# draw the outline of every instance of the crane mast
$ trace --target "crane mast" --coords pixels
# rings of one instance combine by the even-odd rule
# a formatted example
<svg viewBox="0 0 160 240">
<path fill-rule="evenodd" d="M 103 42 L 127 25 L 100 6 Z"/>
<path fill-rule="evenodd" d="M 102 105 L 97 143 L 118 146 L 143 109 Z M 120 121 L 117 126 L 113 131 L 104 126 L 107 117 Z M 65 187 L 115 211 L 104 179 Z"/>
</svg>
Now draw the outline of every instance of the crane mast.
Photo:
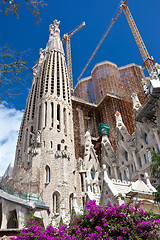
<svg viewBox="0 0 160 240">
<path fill-rule="evenodd" d="M 85 22 L 84 22 L 76 28 L 73 32 L 70 33 L 72 34 L 67 35 L 69 34 L 65 34 L 63 37 L 62 43 L 64 44 L 66 41 L 66 47 L 67 63 L 68 74 L 70 85 L 71 92 L 72 96 L 74 94 L 73 83 L 72 68 L 71 52 L 71 47 L 70 38 L 83 27 L 85 26 Z"/>
</svg>

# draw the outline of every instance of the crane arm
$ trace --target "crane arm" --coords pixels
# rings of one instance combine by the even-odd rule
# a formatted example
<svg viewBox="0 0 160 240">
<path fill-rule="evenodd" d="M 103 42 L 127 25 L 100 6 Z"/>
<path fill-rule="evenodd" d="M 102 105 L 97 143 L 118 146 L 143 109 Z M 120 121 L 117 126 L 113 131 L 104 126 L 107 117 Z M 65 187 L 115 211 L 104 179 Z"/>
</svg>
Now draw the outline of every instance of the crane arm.
<svg viewBox="0 0 160 240">
<path fill-rule="evenodd" d="M 126 7 L 125 1 L 123 2 L 122 0 L 122 8 L 123 10 L 129 25 L 135 40 L 139 49 L 141 55 L 143 59 L 144 63 L 145 66 L 148 71 L 149 75 L 153 69 L 153 62 L 154 62 L 150 57 L 148 52 L 143 41 L 138 29 L 133 18 L 129 9 L 127 5 Z"/>
<path fill-rule="evenodd" d="M 105 38 L 108 34 L 110 30 L 121 13 L 122 11 L 122 7 L 121 7 L 116 15 L 112 20 L 110 25 L 107 30 L 103 36 L 101 40 L 94 51 L 87 63 L 81 73 L 79 77 L 78 76 L 78 81 L 79 81 L 86 69 L 92 60 L 98 50 Z M 128 0 L 125 1 L 128 2 Z"/>
<path fill-rule="evenodd" d="M 105 33 L 103 37 L 97 46 L 87 63 L 82 72 L 78 78 L 78 82 L 79 81 L 86 69 L 95 55 L 105 38 L 108 34 L 110 30 L 114 24 L 120 14 L 121 14 L 122 10 L 123 10 L 134 37 L 140 52 L 143 59 L 145 68 L 147 69 L 149 74 L 150 74 L 153 69 L 153 64 L 154 62 L 152 58 L 150 57 L 148 52 L 142 39 L 137 27 L 131 14 L 127 5 L 126 7 L 127 2 L 128 4 L 128 0 L 124 0 L 124 1 L 121 0 L 121 5 L 119 10 L 114 19 L 112 19 L 112 21 L 109 27 Z"/>
<path fill-rule="evenodd" d="M 83 23 L 79 25 L 70 35 L 66 34 L 64 35 L 64 39 L 62 41 L 63 44 L 66 42 L 68 37 L 70 38 L 83 27 L 86 25 L 85 22 L 81 22 Z"/>
</svg>

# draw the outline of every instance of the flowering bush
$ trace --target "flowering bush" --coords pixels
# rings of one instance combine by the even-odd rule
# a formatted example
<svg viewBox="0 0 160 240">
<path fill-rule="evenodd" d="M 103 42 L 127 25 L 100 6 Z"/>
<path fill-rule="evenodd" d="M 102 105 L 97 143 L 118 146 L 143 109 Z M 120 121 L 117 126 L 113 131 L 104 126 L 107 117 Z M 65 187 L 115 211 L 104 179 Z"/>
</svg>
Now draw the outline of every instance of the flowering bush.
<svg viewBox="0 0 160 240">
<path fill-rule="evenodd" d="M 85 212 L 82 216 L 78 216 L 73 219 L 69 225 L 63 225 L 56 229 L 52 226 L 48 226 L 46 230 L 42 228 L 42 224 L 37 222 L 33 220 L 28 222 L 28 228 L 21 231 L 20 235 L 11 239 L 18 240 L 28 240 L 32 239 L 49 240 L 65 239 L 72 240 L 80 240 L 84 239 L 89 240 L 98 240 L 102 239 L 115 240 L 146 240 L 144 239 L 151 240 L 149 239 L 155 240 L 160 239 L 160 222 L 157 217 L 150 213 L 145 212 L 140 208 L 138 204 L 134 205 L 127 203 L 129 204 L 119 206 L 115 204 L 114 205 L 108 204 L 105 206 L 100 206 L 96 205 L 95 201 L 91 201 L 85 204 L 86 208 Z"/>
</svg>

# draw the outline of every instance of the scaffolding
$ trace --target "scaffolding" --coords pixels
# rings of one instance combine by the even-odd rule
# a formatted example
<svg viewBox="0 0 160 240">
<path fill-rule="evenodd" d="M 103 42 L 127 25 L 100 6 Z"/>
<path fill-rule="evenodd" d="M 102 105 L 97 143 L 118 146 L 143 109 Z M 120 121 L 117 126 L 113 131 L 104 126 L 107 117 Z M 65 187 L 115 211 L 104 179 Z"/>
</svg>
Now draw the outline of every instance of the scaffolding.
<svg viewBox="0 0 160 240">
<path fill-rule="evenodd" d="M 74 96 L 76 96 L 78 98 L 82 99 L 87 102 L 92 103 L 96 103 L 95 97 L 93 84 L 92 77 L 88 77 L 86 78 L 85 78 L 78 82 L 75 88 L 74 92 Z"/>
<path fill-rule="evenodd" d="M 142 104 L 143 104 L 146 97 L 143 89 L 141 85 L 141 81 L 142 77 L 145 81 L 145 76 L 141 67 L 135 64 L 130 64 L 123 67 L 118 68 L 116 64 L 106 61 L 96 64 L 91 73 L 91 76 L 87 78 L 84 78 L 80 81 L 78 83 L 75 88 L 75 96 L 87 102 L 85 103 L 93 103 L 97 104 L 99 113 L 100 113 L 102 122 L 107 124 L 110 126 L 111 130 L 110 140 L 114 149 L 116 149 L 116 141 L 115 136 L 116 132 L 115 127 L 116 126 L 115 119 L 115 112 L 118 111 L 121 113 L 124 123 L 129 133 L 133 134 L 134 131 L 132 103 L 131 96 L 133 92 L 137 94 Z"/>
<path fill-rule="evenodd" d="M 141 102 L 143 103 L 145 96 L 143 90 L 141 86 L 141 78 L 145 79 L 145 76 L 141 67 L 135 64 L 126 65 L 126 66 L 118 68 L 116 64 L 106 61 L 95 65 L 93 69 L 90 77 L 84 78 L 78 82 L 75 88 L 75 96 L 87 102 L 99 104 L 99 103 L 107 94 L 111 94 L 128 101 L 131 101 L 131 95 L 133 92 L 138 94 L 138 98 L 139 97 Z"/>
</svg>

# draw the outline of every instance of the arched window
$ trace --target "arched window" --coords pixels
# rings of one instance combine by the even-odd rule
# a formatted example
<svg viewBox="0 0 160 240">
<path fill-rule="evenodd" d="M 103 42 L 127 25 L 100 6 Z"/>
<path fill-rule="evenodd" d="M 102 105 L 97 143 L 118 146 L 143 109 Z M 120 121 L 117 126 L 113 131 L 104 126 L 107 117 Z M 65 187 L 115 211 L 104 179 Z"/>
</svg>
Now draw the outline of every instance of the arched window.
<svg viewBox="0 0 160 240">
<path fill-rule="evenodd" d="M 27 147 L 28 144 L 28 127 L 26 130 L 25 141 L 24 150 L 26 153 L 27 150 L 28 145 Z"/>
<path fill-rule="evenodd" d="M 45 169 L 46 169 L 46 183 L 50 183 L 50 167 L 47 165 Z"/>
<path fill-rule="evenodd" d="M 146 153 L 145 155 L 144 153 L 144 158 L 146 164 L 147 162 Z"/>
<path fill-rule="evenodd" d="M 61 145 L 59 143 L 57 146 L 57 151 L 60 151 L 61 149 Z"/>
<path fill-rule="evenodd" d="M 52 101 L 51 103 L 51 127 L 55 126 L 54 125 L 54 105 Z"/>
<path fill-rule="evenodd" d="M 108 171 L 109 177 L 112 173 L 112 171 L 110 166 L 108 166 Z"/>
<path fill-rule="evenodd" d="M 83 176 L 84 175 L 80 174 L 81 180 L 81 189 L 83 193 L 84 191 L 84 181 Z"/>
<path fill-rule="evenodd" d="M 45 102 L 45 123 L 44 124 L 46 128 L 47 122 L 47 102 Z"/>
<path fill-rule="evenodd" d="M 128 161 L 128 153 L 129 152 L 125 151 L 125 160 Z"/>
<path fill-rule="evenodd" d="M 58 103 L 57 108 L 57 119 L 58 123 L 57 126 L 57 130 L 60 131 L 60 105 Z"/>
<path fill-rule="evenodd" d="M 142 163 L 140 158 L 138 160 L 140 168 L 141 166 L 142 168 Z"/>
<path fill-rule="evenodd" d="M 146 144 L 149 144 L 149 138 L 147 133 L 145 133 L 145 140 Z"/>
<path fill-rule="evenodd" d="M 42 115 L 41 117 L 42 113 L 42 109 L 40 105 L 39 107 L 38 120 L 38 130 L 41 130 L 41 121 Z"/>
<path fill-rule="evenodd" d="M 156 146 L 159 153 L 160 151 L 158 144 L 156 144 Z"/>
<path fill-rule="evenodd" d="M 132 163 L 131 168 L 132 173 L 134 173 L 134 168 Z"/>
<path fill-rule="evenodd" d="M 94 179 L 95 175 L 95 171 L 92 169 L 91 168 L 90 174 L 92 179 Z"/>
<path fill-rule="evenodd" d="M 67 119 L 66 108 L 63 109 L 63 113 L 64 127 L 64 133 L 66 136 L 67 132 Z"/>
<path fill-rule="evenodd" d="M 60 211 L 60 193 L 56 191 L 53 193 L 53 213 L 59 213 Z"/>
<path fill-rule="evenodd" d="M 71 193 L 69 197 L 69 207 L 70 213 L 72 211 L 73 207 L 73 193 Z"/>
</svg>

